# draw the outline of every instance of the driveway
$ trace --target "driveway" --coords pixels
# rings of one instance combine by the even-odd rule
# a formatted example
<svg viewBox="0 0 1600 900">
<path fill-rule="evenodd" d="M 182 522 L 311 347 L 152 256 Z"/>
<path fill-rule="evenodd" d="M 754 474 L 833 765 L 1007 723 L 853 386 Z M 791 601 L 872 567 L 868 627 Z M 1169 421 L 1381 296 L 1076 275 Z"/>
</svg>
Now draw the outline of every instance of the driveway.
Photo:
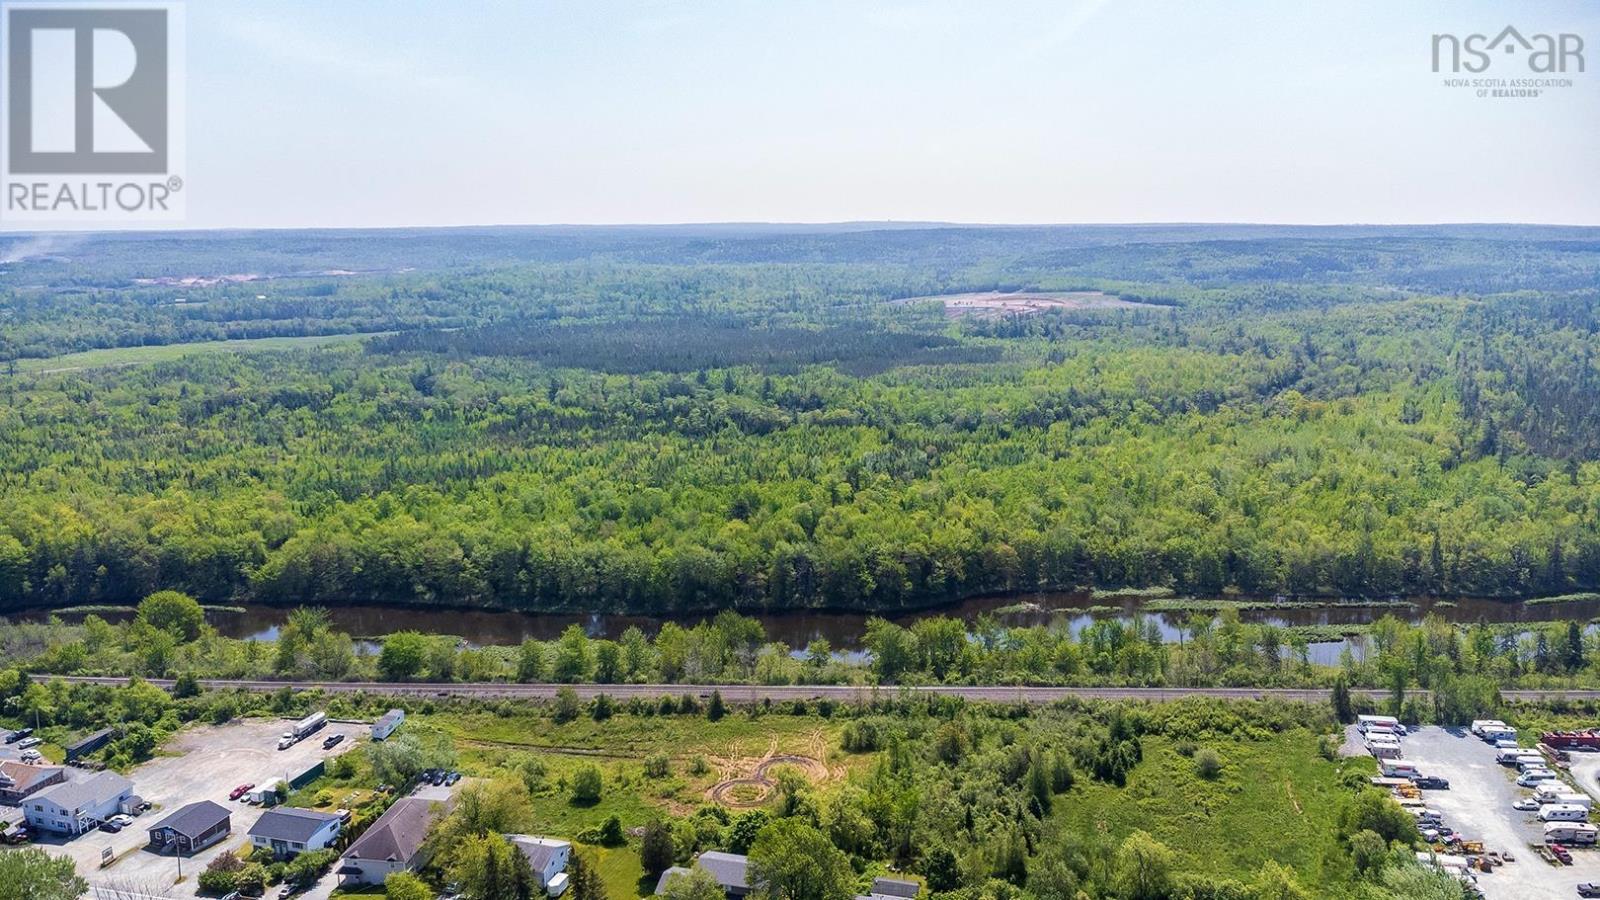
<svg viewBox="0 0 1600 900">
<path fill-rule="evenodd" d="M 262 813 L 261 807 L 227 800 L 228 793 L 240 783 L 261 783 L 295 776 L 319 760 L 345 753 L 371 730 L 367 724 L 334 723 L 283 752 L 275 748 L 290 719 L 248 719 L 220 726 L 202 725 L 185 728 L 162 748 L 161 755 L 129 773 L 135 792 L 155 807 L 117 835 L 96 831 L 69 841 L 39 841 L 47 851 L 72 858 L 81 874 L 95 885 L 176 897 L 195 896 L 195 876 L 217 855 L 246 845 L 245 835 Z M 192 857 L 181 859 L 146 851 L 147 830 L 180 806 L 200 800 L 212 800 L 232 810 L 230 837 Z M 331 750 L 323 750 L 322 737 L 342 731 L 347 739 Z M 110 846 L 116 861 L 102 869 L 102 852 Z M 177 882 L 181 862 L 183 882 Z"/>
</svg>

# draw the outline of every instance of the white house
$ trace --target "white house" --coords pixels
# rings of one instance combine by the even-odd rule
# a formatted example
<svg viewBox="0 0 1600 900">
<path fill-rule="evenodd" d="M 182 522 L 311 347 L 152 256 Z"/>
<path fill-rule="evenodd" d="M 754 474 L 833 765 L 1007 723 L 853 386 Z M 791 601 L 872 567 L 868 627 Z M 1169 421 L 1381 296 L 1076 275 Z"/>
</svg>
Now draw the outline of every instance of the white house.
<svg viewBox="0 0 1600 900">
<path fill-rule="evenodd" d="M 565 887 L 566 878 L 563 874 L 570 858 L 571 846 L 569 842 L 555 839 L 516 834 L 506 835 L 509 841 L 523 853 L 540 884 L 551 896 L 557 896 Z"/>
<path fill-rule="evenodd" d="M 265 811 L 248 833 L 253 846 L 268 849 L 281 858 L 305 852 L 323 849 L 331 845 L 341 832 L 343 820 L 336 814 L 289 807 L 281 807 Z"/>
<path fill-rule="evenodd" d="M 35 830 L 74 835 L 96 828 L 102 821 L 124 810 L 133 797 L 133 785 L 129 780 L 111 772 L 101 772 L 88 777 L 58 784 L 30 796 L 23 805 L 26 821 Z"/>
</svg>

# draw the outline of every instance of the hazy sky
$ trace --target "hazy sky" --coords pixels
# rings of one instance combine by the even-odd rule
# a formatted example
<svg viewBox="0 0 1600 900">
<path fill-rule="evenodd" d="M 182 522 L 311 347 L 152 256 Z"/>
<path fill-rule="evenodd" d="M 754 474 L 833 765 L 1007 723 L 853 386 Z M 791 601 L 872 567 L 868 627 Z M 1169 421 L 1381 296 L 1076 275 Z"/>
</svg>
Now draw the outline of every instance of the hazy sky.
<svg viewBox="0 0 1600 900">
<path fill-rule="evenodd" d="M 1500 221 L 1600 224 L 1600 4 L 1585 2 L 1170 2 L 1166 0 L 1069 0 L 1040 3 L 704 2 L 191 2 L 188 6 L 188 226 L 242 226 L 745 221 L 936 220 L 971 222 L 1253 221 L 1302 223 Z M 1445 87 L 1429 66 L 1434 32 L 1495 33 L 1510 23 L 1525 33 L 1572 31 L 1584 36 L 1588 68 L 1571 87 L 1534 100 L 1496 100 Z M 1527 76 L 1519 61 L 1499 62 L 1488 75 Z"/>
</svg>

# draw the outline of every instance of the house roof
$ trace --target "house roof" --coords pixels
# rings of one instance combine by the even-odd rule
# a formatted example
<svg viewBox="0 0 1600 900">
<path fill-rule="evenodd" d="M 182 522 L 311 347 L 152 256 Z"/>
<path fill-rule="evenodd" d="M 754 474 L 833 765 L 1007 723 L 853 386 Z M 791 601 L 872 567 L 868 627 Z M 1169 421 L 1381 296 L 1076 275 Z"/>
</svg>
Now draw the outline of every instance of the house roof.
<svg viewBox="0 0 1600 900">
<path fill-rule="evenodd" d="M 690 874 L 691 870 L 687 868 L 678 866 L 673 866 L 664 870 L 661 874 L 655 887 L 654 895 L 663 895 L 668 882 L 674 877 L 686 875 Z"/>
<path fill-rule="evenodd" d="M 99 772 L 92 776 L 79 780 L 65 782 L 48 788 L 36 795 L 33 802 L 39 800 L 47 800 L 67 810 L 75 810 L 94 803 L 103 801 L 132 789 L 132 783 L 121 776 L 111 772 Z"/>
<path fill-rule="evenodd" d="M 437 814 L 434 809 L 436 802 L 418 798 L 405 798 L 397 801 L 346 850 L 341 858 L 402 862 L 409 861 L 421 847 L 429 829 Z"/>
<path fill-rule="evenodd" d="M 261 837 L 271 840 L 305 843 L 330 822 L 340 820 L 337 814 L 290 807 L 281 807 L 267 810 L 247 834 L 252 837 Z"/>
<path fill-rule="evenodd" d="M 61 767 L 32 765 L 19 762 L 6 761 L 0 763 L 0 788 L 27 794 L 33 785 L 62 771 Z"/>
<path fill-rule="evenodd" d="M 188 803 L 147 830 L 153 831 L 167 829 L 190 838 L 199 837 L 229 819 L 230 810 L 212 801 L 207 800 Z"/>
<path fill-rule="evenodd" d="M 919 883 L 913 881 L 883 877 L 878 877 L 873 880 L 871 893 L 875 895 L 883 895 L 901 898 L 915 898 L 919 894 L 921 887 Z"/>
<path fill-rule="evenodd" d="M 528 860 L 533 871 L 540 874 L 561 849 L 570 849 L 570 842 L 553 839 L 521 835 L 507 835 L 508 840 L 518 847 Z"/>
<path fill-rule="evenodd" d="M 696 864 L 710 873 L 725 888 L 748 888 L 746 877 L 748 857 L 719 851 L 706 851 L 699 856 Z"/>
</svg>

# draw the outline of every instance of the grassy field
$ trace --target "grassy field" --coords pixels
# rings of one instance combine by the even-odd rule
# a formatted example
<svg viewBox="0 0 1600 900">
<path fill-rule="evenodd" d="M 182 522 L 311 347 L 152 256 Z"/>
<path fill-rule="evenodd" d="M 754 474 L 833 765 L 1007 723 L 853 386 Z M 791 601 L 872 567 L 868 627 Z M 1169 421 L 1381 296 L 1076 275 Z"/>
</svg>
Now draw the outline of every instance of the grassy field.
<svg viewBox="0 0 1600 900">
<path fill-rule="evenodd" d="M 840 725 L 820 717 L 737 712 L 715 723 L 698 716 L 641 717 L 621 714 L 600 723 L 584 717 L 555 728 L 546 717 L 455 711 L 414 716 L 413 725 L 447 733 L 455 743 L 464 773 L 490 777 L 521 755 L 534 754 L 546 770 L 545 787 L 532 798 L 532 816 L 540 833 L 572 836 L 615 815 L 630 829 L 659 816 L 685 815 L 707 801 L 707 791 L 725 778 L 749 776 L 761 759 L 778 755 L 797 755 L 819 760 L 838 779 L 863 759 L 845 759 L 838 749 Z M 570 802 L 570 782 L 580 768 L 593 765 L 602 772 L 604 788 L 600 801 L 589 806 Z M 608 850 L 601 860 L 610 882 L 630 884 L 628 897 L 640 875 L 636 848 L 625 848 L 626 863 Z M 644 760 L 658 752 L 668 755 L 671 773 L 663 777 L 646 776 Z"/>
<path fill-rule="evenodd" d="M 599 722 L 585 716 L 558 726 L 546 715 L 519 706 L 416 711 L 406 725 L 427 743 L 448 740 L 456 749 L 461 770 L 471 778 L 519 777 L 530 757 L 543 768 L 527 808 L 526 831 L 574 840 L 614 815 L 630 833 L 655 817 L 684 818 L 709 801 L 712 786 L 728 779 L 749 778 L 757 765 L 776 756 L 795 755 L 819 762 L 807 775 L 819 797 L 827 797 L 880 762 L 883 752 L 847 754 L 839 747 L 845 721 L 809 715 L 736 711 L 713 723 L 701 715 L 644 716 L 621 713 Z M 1315 731 L 1298 728 L 1198 741 L 1192 749 L 1153 733 L 1142 738 L 1143 758 L 1122 788 L 1095 781 L 1081 770 L 1074 787 L 1056 797 L 1051 817 L 1060 828 L 1117 842 L 1134 830 L 1145 830 L 1178 854 L 1177 870 L 1249 881 L 1269 858 L 1297 870 L 1304 884 L 1349 885 L 1348 856 L 1338 849 L 1335 822 L 1350 791 L 1342 782 L 1352 773 L 1371 774 L 1370 759 L 1329 761 L 1320 755 Z M 655 883 L 642 872 L 636 833 L 621 847 L 579 846 L 598 868 L 612 900 L 650 896 Z M 372 775 L 364 767 L 338 786 L 325 779 L 293 799 L 297 804 L 316 805 L 315 794 L 326 792 L 321 805 L 346 803 L 346 794 Z M 602 796 L 591 805 L 573 802 L 571 787 L 576 771 L 591 764 L 602 772 Z M 1197 774 L 1193 750 L 1213 749 L 1224 763 L 1221 775 L 1208 781 Z M 658 753 L 670 758 L 669 773 L 647 775 L 644 761 Z M 1057 726 L 1039 720 L 1036 725 L 1053 731 Z"/>
<path fill-rule="evenodd" d="M 1055 814 L 1064 825 L 1084 833 L 1101 833 L 1119 840 L 1134 830 L 1145 830 L 1179 854 L 1181 869 L 1247 880 L 1269 858 L 1305 873 L 1318 872 L 1332 845 L 1339 804 L 1350 792 L 1338 784 L 1341 770 L 1356 767 L 1365 773 L 1373 768 L 1370 760 L 1327 761 L 1318 755 L 1317 734 L 1293 730 L 1271 740 L 1250 742 L 1225 741 L 1202 744 L 1216 751 L 1225 765 L 1220 777 L 1210 782 L 1197 776 L 1193 760 L 1182 755 L 1171 742 L 1155 737 L 1144 738 L 1144 760 L 1132 773 L 1124 789 L 1083 779 L 1068 795 L 1057 799 Z"/>
<path fill-rule="evenodd" d="M 280 337 L 102 349 L 93 350 L 53 357 L 15 360 L 15 368 L 18 373 L 47 373 L 168 361 L 194 354 L 212 352 L 252 352 L 321 346 L 353 342 L 378 335 L 374 334 L 340 334 L 297 337 Z"/>
</svg>

